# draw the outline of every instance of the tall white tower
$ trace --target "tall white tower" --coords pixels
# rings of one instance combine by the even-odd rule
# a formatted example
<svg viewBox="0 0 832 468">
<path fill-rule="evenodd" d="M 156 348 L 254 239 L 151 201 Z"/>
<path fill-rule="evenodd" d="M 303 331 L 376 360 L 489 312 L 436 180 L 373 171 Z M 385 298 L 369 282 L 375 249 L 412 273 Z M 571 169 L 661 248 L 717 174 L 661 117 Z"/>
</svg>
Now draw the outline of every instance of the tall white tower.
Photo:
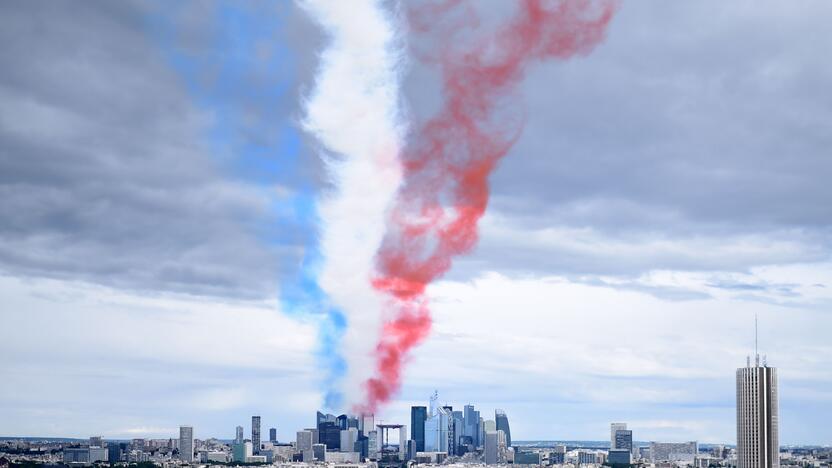
<svg viewBox="0 0 832 468">
<path fill-rule="evenodd" d="M 753 366 L 748 358 L 746 367 L 737 369 L 736 375 L 737 389 L 737 445 L 738 453 L 737 468 L 779 468 L 779 434 L 777 376 L 776 368 L 768 367 L 765 356 L 761 365 L 759 355 L 756 351 L 756 316 L 755 319 L 755 361 Z"/>
<path fill-rule="evenodd" d="M 186 462 L 194 462 L 193 432 L 192 426 L 180 426 L 179 449 L 179 459 Z"/>
</svg>

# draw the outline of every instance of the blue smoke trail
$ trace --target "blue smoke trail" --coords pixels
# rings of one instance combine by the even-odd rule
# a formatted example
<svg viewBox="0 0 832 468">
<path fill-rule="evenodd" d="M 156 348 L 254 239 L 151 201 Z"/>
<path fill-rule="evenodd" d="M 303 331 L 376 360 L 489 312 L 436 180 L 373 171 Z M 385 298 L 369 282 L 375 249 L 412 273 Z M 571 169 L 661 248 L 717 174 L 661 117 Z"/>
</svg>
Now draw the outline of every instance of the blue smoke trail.
<svg viewBox="0 0 832 468">
<path fill-rule="evenodd" d="M 346 372 L 346 362 L 339 352 L 339 344 L 347 325 L 345 315 L 331 304 L 316 280 L 323 260 L 318 245 L 316 191 L 311 181 L 302 179 L 301 143 L 298 131 L 290 125 L 274 125 L 289 118 L 278 110 L 290 108 L 295 97 L 290 94 L 292 58 L 291 51 L 276 37 L 284 13 L 293 6 L 288 2 L 260 5 L 221 0 L 215 6 L 211 20 L 215 30 L 209 49 L 201 53 L 182 46 L 177 21 L 187 18 L 186 4 L 163 2 L 157 4 L 158 11 L 150 19 L 150 28 L 162 46 L 165 56 L 184 81 L 188 90 L 200 107 L 211 110 L 216 120 L 207 136 L 218 162 L 238 177 L 259 186 L 271 195 L 272 219 L 257 228 L 259 237 L 271 246 L 283 250 L 300 250 L 299 258 L 280 267 L 280 303 L 284 312 L 299 318 L 312 318 L 319 323 L 317 359 L 325 368 L 325 406 L 337 409 L 343 400 L 336 384 Z M 251 138 L 251 134 L 274 136 L 267 141 Z M 275 185 L 286 189 L 282 195 L 274 194 Z"/>
</svg>

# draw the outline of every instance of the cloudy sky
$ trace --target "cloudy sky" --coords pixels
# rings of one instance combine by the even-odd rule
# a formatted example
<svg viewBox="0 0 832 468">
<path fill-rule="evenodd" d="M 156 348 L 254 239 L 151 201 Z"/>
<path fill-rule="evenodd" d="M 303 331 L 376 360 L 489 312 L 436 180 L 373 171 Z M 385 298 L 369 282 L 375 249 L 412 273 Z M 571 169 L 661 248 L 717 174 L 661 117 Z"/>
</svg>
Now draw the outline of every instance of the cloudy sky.
<svg viewBox="0 0 832 468">
<path fill-rule="evenodd" d="M 825 2 L 653 2 L 620 3 L 603 43 L 584 58 L 532 65 L 514 96 L 526 128 L 491 178 L 492 199 L 480 226 L 480 244 L 429 290 L 434 316 L 433 334 L 410 356 L 401 392 L 377 418 L 407 424 L 409 405 L 424 404 L 435 389 L 449 405 L 475 404 L 487 414 L 500 407 L 509 414 L 513 439 L 606 439 L 611 421 L 627 421 L 637 440 L 735 442 L 734 372 L 754 350 L 754 317 L 758 315 L 760 351 L 780 373 L 781 443 L 828 443 L 832 438 L 832 236 L 832 65 L 823 51 L 832 50 L 832 4 Z M 320 316 L 295 313 L 286 297 L 318 232 L 306 209 L 332 188 L 315 140 L 302 125 L 327 35 L 305 10 L 290 2 L 233 5 L 225 2 L 56 2 L 13 0 L 0 2 L 0 320 L 0 436 L 172 437 L 180 424 L 194 424 L 196 437 L 229 437 L 255 413 L 285 441 L 313 422 L 314 411 L 323 406 L 327 374 L 320 350 Z M 413 126 L 429 118 L 442 99 L 437 69 L 413 55 L 403 70 L 401 105 Z M 494 1 L 477 14 L 498 22 L 507 12 Z M 403 51 L 419 51 L 419 39 L 402 34 Z M 412 4 L 383 3 L 395 18 Z"/>
</svg>

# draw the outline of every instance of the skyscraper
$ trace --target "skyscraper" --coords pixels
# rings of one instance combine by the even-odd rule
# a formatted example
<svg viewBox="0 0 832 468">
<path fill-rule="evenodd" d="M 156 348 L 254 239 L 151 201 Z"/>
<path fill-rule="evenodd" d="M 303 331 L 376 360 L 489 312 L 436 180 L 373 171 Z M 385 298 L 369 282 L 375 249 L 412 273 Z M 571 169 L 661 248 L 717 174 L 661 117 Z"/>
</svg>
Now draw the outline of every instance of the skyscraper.
<svg viewBox="0 0 832 468">
<path fill-rule="evenodd" d="M 506 413 L 501 409 L 496 409 L 495 412 L 496 430 L 501 430 L 505 433 L 506 447 L 511 447 L 511 436 L 509 422 Z"/>
<path fill-rule="evenodd" d="M 194 449 L 193 446 L 193 428 L 190 426 L 180 426 L 179 447 L 179 459 L 186 462 L 193 462 Z"/>
<path fill-rule="evenodd" d="M 484 448 L 485 462 L 487 465 L 505 463 L 506 441 L 505 433 L 501 430 L 496 431 L 486 431 L 484 439 Z"/>
<path fill-rule="evenodd" d="M 372 414 L 362 414 L 359 418 L 359 431 L 365 436 L 371 431 L 375 430 L 374 415 Z"/>
<path fill-rule="evenodd" d="M 236 428 L 235 443 L 240 444 L 242 444 L 244 440 L 244 428 L 241 426 L 237 426 Z"/>
<path fill-rule="evenodd" d="M 777 382 L 776 368 L 768 367 L 764 358 L 761 366 L 759 355 L 755 355 L 755 363 L 752 368 L 749 357 L 746 367 L 736 369 L 737 417 L 737 468 L 779 468 L 779 434 Z"/>
<path fill-rule="evenodd" d="M 328 450 L 340 450 L 340 429 L 335 422 L 328 421 L 321 423 L 318 428 L 318 442 L 325 444 Z"/>
<path fill-rule="evenodd" d="M 473 405 L 464 405 L 464 420 L 463 435 L 471 437 L 473 447 L 479 447 L 483 442 L 480 438 L 480 415 L 479 411 L 476 411 Z"/>
<path fill-rule="evenodd" d="M 424 422 L 425 451 L 432 452 L 441 452 L 448 453 L 449 445 L 449 433 L 451 412 L 444 408 L 438 405 L 438 392 L 435 392 L 430 401 L 428 418 Z"/>
<path fill-rule="evenodd" d="M 416 452 L 425 451 L 425 422 L 427 418 L 427 408 L 424 406 L 413 406 L 411 409 L 411 439 L 415 441 L 416 445 Z"/>
<path fill-rule="evenodd" d="M 312 432 L 307 430 L 302 431 L 297 431 L 296 436 L 296 449 L 298 453 L 302 454 L 304 461 L 310 461 L 314 458 L 313 449 L 313 441 Z"/>
<path fill-rule="evenodd" d="M 611 423 L 610 428 L 610 432 L 611 436 L 610 441 L 610 449 L 618 449 L 616 442 L 616 432 L 620 430 L 627 430 L 627 423 Z"/>
<path fill-rule="evenodd" d="M 497 452 L 498 436 L 496 431 L 487 431 L 485 435 L 484 454 L 485 464 L 489 465 L 497 463 Z"/>
<path fill-rule="evenodd" d="M 340 431 L 340 452 L 355 452 L 355 444 L 358 439 L 358 432 L 357 428 L 352 427 Z"/>
<path fill-rule="evenodd" d="M 615 431 L 614 438 L 614 447 L 611 449 L 616 449 L 632 451 L 633 445 L 632 430 L 622 430 L 620 429 Z"/>
<path fill-rule="evenodd" d="M 402 425 L 399 429 L 399 456 L 400 460 L 405 461 L 407 460 L 406 452 L 407 450 L 407 425 Z"/>
<path fill-rule="evenodd" d="M 277 435 L 276 428 L 270 428 L 269 433 L 269 442 L 270 442 L 274 443 L 277 442 Z"/>
<path fill-rule="evenodd" d="M 253 451 L 254 455 L 259 454 L 261 446 L 261 420 L 260 416 L 252 416 L 251 431 L 251 435 Z"/>
</svg>

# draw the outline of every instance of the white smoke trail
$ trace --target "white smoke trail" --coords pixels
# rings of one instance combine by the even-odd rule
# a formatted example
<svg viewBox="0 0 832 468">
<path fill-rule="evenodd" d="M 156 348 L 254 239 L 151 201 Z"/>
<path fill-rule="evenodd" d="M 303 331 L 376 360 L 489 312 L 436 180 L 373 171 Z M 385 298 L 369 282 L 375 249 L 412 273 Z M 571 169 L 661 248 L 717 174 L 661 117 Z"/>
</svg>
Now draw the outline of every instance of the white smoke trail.
<svg viewBox="0 0 832 468">
<path fill-rule="evenodd" d="M 403 56 L 394 16 L 383 8 L 378 0 L 303 0 L 299 3 L 322 25 L 331 40 L 322 54 L 315 87 L 306 104 L 305 129 L 316 137 L 322 146 L 332 190 L 323 197 L 319 207 L 321 222 L 321 249 L 324 263 L 320 278 L 321 287 L 346 316 L 349 324 L 341 347 L 348 364 L 347 374 L 342 383 L 346 409 L 361 402 L 363 392 L 360 386 L 372 373 L 375 364 L 372 352 L 377 341 L 381 323 L 382 299 L 369 283 L 375 271 L 374 258 L 385 231 L 386 211 L 400 183 L 401 175 L 398 153 L 405 128 L 399 105 L 400 68 Z"/>
</svg>

